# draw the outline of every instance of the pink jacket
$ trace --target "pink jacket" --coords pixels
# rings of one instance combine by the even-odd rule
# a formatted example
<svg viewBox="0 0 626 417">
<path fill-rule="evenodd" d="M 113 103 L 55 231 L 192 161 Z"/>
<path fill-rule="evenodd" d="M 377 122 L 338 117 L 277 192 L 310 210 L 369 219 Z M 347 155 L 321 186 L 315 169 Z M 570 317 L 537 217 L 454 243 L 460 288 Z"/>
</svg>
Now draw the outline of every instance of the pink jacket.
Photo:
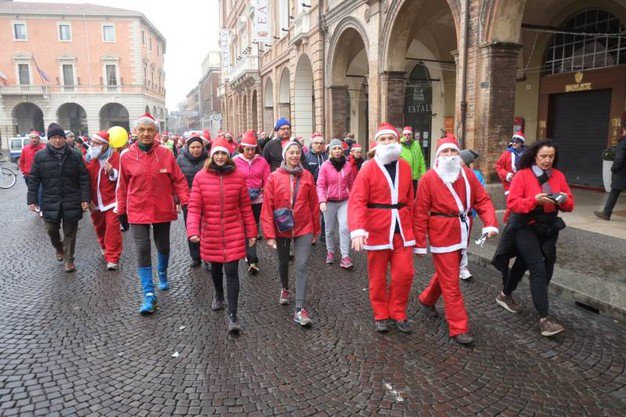
<svg viewBox="0 0 626 417">
<path fill-rule="evenodd" d="M 248 189 L 263 189 L 267 183 L 268 178 L 270 174 L 270 169 L 269 165 L 265 159 L 259 155 L 255 155 L 253 159 L 249 160 L 240 154 L 233 158 L 237 168 L 237 171 L 243 175 Z M 258 204 L 263 202 L 263 194 L 262 191 L 258 198 L 251 202 L 253 204 Z"/>
<path fill-rule="evenodd" d="M 357 172 L 347 160 L 341 171 L 337 171 L 333 166 L 330 160 L 326 160 L 320 168 L 317 183 L 317 190 L 318 198 L 320 203 L 330 201 L 342 201 L 347 200 L 355 180 Z"/>
</svg>

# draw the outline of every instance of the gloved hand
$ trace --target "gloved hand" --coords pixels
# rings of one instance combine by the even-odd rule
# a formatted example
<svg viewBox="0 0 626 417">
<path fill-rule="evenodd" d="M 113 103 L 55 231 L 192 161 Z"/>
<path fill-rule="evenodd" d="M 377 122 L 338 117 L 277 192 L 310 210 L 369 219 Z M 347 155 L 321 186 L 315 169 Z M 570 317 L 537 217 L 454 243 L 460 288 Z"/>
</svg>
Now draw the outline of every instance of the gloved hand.
<svg viewBox="0 0 626 417">
<path fill-rule="evenodd" d="M 129 230 L 128 216 L 125 214 L 121 214 L 123 215 L 118 215 L 119 223 L 120 221 L 121 229 L 122 231 L 126 231 Z"/>
</svg>

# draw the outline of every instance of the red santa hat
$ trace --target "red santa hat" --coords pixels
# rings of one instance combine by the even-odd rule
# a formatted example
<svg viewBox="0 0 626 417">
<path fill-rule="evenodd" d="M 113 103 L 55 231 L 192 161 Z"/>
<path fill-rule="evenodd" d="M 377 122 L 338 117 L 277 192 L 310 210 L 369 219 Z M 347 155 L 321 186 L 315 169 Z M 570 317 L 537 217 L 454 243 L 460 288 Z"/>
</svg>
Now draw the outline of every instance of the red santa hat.
<svg viewBox="0 0 626 417">
<path fill-rule="evenodd" d="M 321 140 L 324 141 L 324 139 L 320 132 L 316 132 L 314 133 L 313 133 L 310 139 L 312 141 L 317 138 L 323 139 Z"/>
<path fill-rule="evenodd" d="M 137 126 L 141 124 L 151 124 L 155 126 L 158 130 L 158 124 L 153 116 L 149 113 L 146 113 L 141 116 L 135 121 L 135 126 Z"/>
<path fill-rule="evenodd" d="M 380 124 L 377 131 L 375 135 L 375 142 L 380 136 L 387 135 L 391 135 L 395 136 L 396 139 L 399 139 L 399 135 L 398 131 L 392 124 L 384 122 Z"/>
<path fill-rule="evenodd" d="M 162 136 L 166 137 L 165 136 L 169 137 L 170 136 L 168 131 L 164 131 L 162 134 Z"/>
<path fill-rule="evenodd" d="M 354 143 L 351 148 L 351 150 L 362 150 L 362 145 L 358 143 Z"/>
<path fill-rule="evenodd" d="M 254 130 L 248 130 L 244 135 L 242 141 L 241 139 L 241 144 L 243 147 L 256 148 L 258 144 L 258 141 L 256 136 Z"/>
<path fill-rule="evenodd" d="M 405 134 L 413 134 L 413 132 L 411 126 L 408 126 L 404 127 L 404 128 L 402 133 Z"/>
<path fill-rule="evenodd" d="M 437 143 L 436 156 L 438 156 L 443 150 L 448 149 L 454 149 L 460 152 L 460 147 L 455 135 L 451 133 L 447 133 L 445 137 L 439 139 Z"/>
<path fill-rule="evenodd" d="M 37 130 L 33 129 L 29 132 L 28 137 L 38 136 L 36 137 L 41 137 L 41 135 Z"/>
<path fill-rule="evenodd" d="M 518 131 L 513 135 L 511 140 L 519 140 L 523 143 L 525 143 L 525 136 L 522 131 Z"/>
<path fill-rule="evenodd" d="M 230 151 L 229 147 L 228 142 L 224 137 L 218 137 L 213 143 L 210 150 L 210 154 L 211 158 L 213 156 L 215 152 L 220 151 L 224 152 L 230 156 Z"/>
<path fill-rule="evenodd" d="M 202 137 L 208 141 L 212 140 L 211 139 L 211 135 L 209 130 L 208 129 L 204 129 L 202 132 Z"/>
<path fill-rule="evenodd" d="M 104 142 L 108 144 L 109 142 L 109 136 L 108 132 L 104 131 L 99 131 L 95 133 L 92 138 L 92 141 L 99 141 Z"/>
</svg>

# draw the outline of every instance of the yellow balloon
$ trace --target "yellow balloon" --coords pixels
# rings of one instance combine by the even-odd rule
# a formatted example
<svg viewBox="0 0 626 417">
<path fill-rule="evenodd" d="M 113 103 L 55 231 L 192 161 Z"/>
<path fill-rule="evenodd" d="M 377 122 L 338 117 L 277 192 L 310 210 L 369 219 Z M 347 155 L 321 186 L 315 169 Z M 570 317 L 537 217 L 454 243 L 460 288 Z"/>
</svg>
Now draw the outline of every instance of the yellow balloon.
<svg viewBox="0 0 626 417">
<path fill-rule="evenodd" d="M 128 133 L 123 127 L 119 126 L 113 126 L 108 130 L 109 138 L 109 143 L 111 147 L 116 148 L 121 148 L 127 143 L 128 139 Z"/>
</svg>

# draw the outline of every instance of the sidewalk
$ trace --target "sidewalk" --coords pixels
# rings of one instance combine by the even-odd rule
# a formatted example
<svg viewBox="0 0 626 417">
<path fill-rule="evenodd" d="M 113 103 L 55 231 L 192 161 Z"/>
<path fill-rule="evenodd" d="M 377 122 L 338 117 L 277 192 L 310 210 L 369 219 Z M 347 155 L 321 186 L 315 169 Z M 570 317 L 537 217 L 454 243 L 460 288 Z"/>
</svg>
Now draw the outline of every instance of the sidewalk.
<svg viewBox="0 0 626 417">
<path fill-rule="evenodd" d="M 626 256 L 626 192 L 621 195 L 610 221 L 599 220 L 593 215 L 593 211 L 602 209 L 607 194 L 593 191 L 573 189 L 576 204 L 574 212 L 561 214 L 567 226 L 560 234 L 557 246 L 558 256 L 554 274 L 551 283 L 551 289 L 566 300 L 585 306 L 594 311 L 620 319 L 626 319 L 626 267 L 624 263 Z M 480 236 L 481 222 L 478 220 L 472 234 L 472 241 L 468 250 L 470 261 L 489 266 L 497 245 L 498 239 L 489 240 L 482 249 L 473 242 Z M 500 222 L 504 212 L 499 210 L 498 215 Z"/>
</svg>

